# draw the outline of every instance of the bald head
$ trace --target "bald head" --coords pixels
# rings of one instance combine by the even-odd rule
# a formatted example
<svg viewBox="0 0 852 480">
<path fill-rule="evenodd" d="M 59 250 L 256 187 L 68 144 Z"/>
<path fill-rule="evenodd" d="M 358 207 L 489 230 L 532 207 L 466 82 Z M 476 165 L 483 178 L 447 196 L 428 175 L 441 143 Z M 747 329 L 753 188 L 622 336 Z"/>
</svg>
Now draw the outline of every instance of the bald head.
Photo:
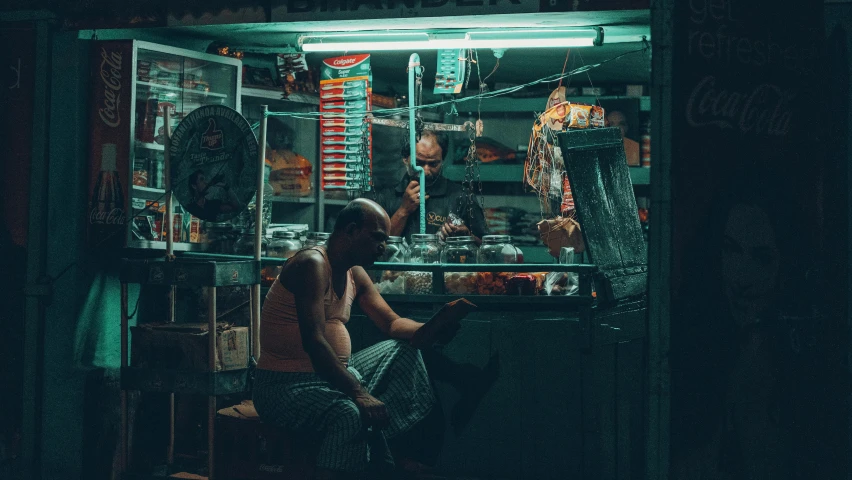
<svg viewBox="0 0 852 480">
<path fill-rule="evenodd" d="M 342 209 L 337 218 L 334 229 L 336 231 L 341 231 L 351 224 L 358 228 L 366 226 L 383 226 L 389 229 L 390 223 L 390 218 L 383 208 L 375 202 L 367 199 L 360 198 L 352 201 Z"/>
<path fill-rule="evenodd" d="M 380 258 L 384 252 L 390 228 L 390 218 L 383 208 L 375 202 L 365 199 L 355 199 L 343 208 L 337 218 L 332 236 L 329 242 L 329 254 L 341 255 L 347 265 L 355 265 L 366 266 L 371 265 Z"/>
</svg>

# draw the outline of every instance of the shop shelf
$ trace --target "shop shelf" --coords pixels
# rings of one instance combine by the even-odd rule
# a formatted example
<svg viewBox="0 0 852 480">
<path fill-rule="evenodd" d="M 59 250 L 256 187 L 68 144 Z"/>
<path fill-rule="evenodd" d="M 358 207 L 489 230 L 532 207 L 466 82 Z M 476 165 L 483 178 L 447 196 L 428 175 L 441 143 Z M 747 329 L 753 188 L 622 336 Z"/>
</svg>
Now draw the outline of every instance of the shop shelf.
<svg viewBox="0 0 852 480">
<path fill-rule="evenodd" d="M 308 204 L 312 204 L 316 203 L 316 199 L 310 196 L 302 197 L 279 196 L 275 196 L 271 199 L 273 203 L 289 203 Z"/>
<path fill-rule="evenodd" d="M 155 143 L 149 143 L 136 141 L 135 147 L 149 150 L 164 151 L 165 149 L 164 145 L 159 144 Z"/>
<path fill-rule="evenodd" d="M 461 112 L 475 112 L 478 107 L 480 112 L 498 113 L 502 112 L 513 113 L 541 113 L 546 109 L 547 97 L 516 98 L 505 96 L 483 99 L 480 107 L 476 100 L 462 101 L 457 102 L 457 109 Z M 594 104 L 600 101 L 633 99 L 639 101 L 640 111 L 646 112 L 650 110 L 650 96 L 639 97 L 617 96 L 570 96 L 569 100 L 581 103 Z"/>
<path fill-rule="evenodd" d="M 284 93 L 282 89 L 274 89 L 242 86 L 241 95 L 242 104 L 255 104 L 264 103 L 272 105 L 279 104 L 294 104 L 319 105 L 319 97 L 313 94 L 297 93 L 290 94 L 286 99 L 282 97 Z"/>
<path fill-rule="evenodd" d="M 516 182 L 521 183 L 523 180 L 523 164 L 492 164 L 494 165 L 480 164 L 479 171 L 480 180 L 486 182 Z M 444 174 L 448 179 L 456 181 L 463 181 L 465 173 L 465 166 L 460 164 L 445 165 L 443 170 Z"/>
<path fill-rule="evenodd" d="M 324 204 L 326 205 L 337 206 L 346 206 L 351 201 L 347 199 L 324 199 Z"/>
<path fill-rule="evenodd" d="M 248 382 L 248 370 L 244 369 L 218 372 L 202 372 L 159 369 L 138 368 L 130 366 L 121 368 L 121 388 L 125 390 L 134 390 L 150 392 L 166 392 L 208 395 L 223 395 L 239 393 L 246 391 Z"/>
<path fill-rule="evenodd" d="M 640 167 L 630 167 L 629 170 L 631 181 L 634 185 L 650 185 L 650 168 Z"/>
<path fill-rule="evenodd" d="M 158 84 L 154 83 L 137 81 L 136 83 L 137 87 L 145 87 L 157 91 L 178 92 L 188 98 L 195 98 L 200 97 L 211 98 L 228 98 L 227 94 L 220 93 L 209 91 L 202 91 L 178 87 L 177 86 Z"/>
<path fill-rule="evenodd" d="M 165 190 L 163 189 L 148 187 L 138 186 L 134 185 L 132 188 L 132 198 L 141 198 L 145 200 L 165 202 Z"/>
<path fill-rule="evenodd" d="M 479 168 L 479 173 L 481 181 L 486 182 L 516 182 L 521 183 L 523 180 L 523 164 L 482 164 Z M 648 185 L 650 182 L 650 169 L 642 167 L 629 167 L 631 181 L 635 185 Z M 456 181 L 463 181 L 465 173 L 465 165 L 453 164 L 444 166 L 444 174 L 448 179 Z"/>
<path fill-rule="evenodd" d="M 142 240 L 131 240 L 128 244 L 128 248 L 135 249 L 166 250 L 166 241 Z M 202 252 L 206 245 L 199 243 L 175 242 L 173 244 L 173 250 L 177 252 Z"/>
<path fill-rule="evenodd" d="M 434 304 L 439 305 L 450 302 L 462 297 L 477 305 L 479 310 L 497 310 L 501 311 L 512 310 L 528 311 L 532 308 L 539 310 L 551 307 L 555 310 L 564 311 L 572 306 L 580 306 L 592 304 L 594 300 L 591 296 L 573 295 L 548 296 L 538 295 L 521 296 L 501 295 L 418 295 L 386 294 L 381 296 L 389 303 L 395 303 Z"/>
</svg>

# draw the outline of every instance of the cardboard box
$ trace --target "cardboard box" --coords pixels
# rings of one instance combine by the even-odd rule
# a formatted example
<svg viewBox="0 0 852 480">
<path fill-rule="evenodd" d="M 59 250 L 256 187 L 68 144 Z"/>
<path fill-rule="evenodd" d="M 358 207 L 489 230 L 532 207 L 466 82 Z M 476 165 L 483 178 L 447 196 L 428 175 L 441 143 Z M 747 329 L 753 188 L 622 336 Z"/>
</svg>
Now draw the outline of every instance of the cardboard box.
<svg viewBox="0 0 852 480">
<path fill-rule="evenodd" d="M 177 323 L 161 325 L 144 325 L 131 328 L 132 337 L 131 346 L 131 366 L 143 368 L 185 370 L 208 372 L 208 353 L 207 324 L 186 324 Z M 248 367 L 248 327 L 230 327 L 217 330 L 217 361 L 215 371 L 225 371 L 243 369 Z"/>
</svg>

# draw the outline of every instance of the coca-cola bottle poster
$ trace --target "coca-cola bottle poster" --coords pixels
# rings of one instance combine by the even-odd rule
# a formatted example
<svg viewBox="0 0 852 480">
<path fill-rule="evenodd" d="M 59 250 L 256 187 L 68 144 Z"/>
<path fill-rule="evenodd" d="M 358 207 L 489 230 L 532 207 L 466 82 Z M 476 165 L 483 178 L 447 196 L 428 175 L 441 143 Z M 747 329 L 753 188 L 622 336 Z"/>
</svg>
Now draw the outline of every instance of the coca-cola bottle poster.
<svg viewBox="0 0 852 480">
<path fill-rule="evenodd" d="M 171 186 L 175 197 L 188 212 L 203 220 L 219 222 L 234 218 L 244 209 L 255 195 L 257 179 L 258 142 L 248 122 L 235 110 L 222 106 L 203 106 L 193 111 L 179 123 L 173 133 L 170 150 L 170 166 Z"/>
<path fill-rule="evenodd" d="M 129 205 L 127 195 L 127 188 L 129 177 L 130 135 L 130 106 L 132 63 L 132 43 L 128 41 L 93 42 L 90 64 L 91 103 L 89 120 L 91 135 L 89 154 L 90 175 L 89 188 L 90 195 L 88 215 L 89 235 L 89 245 L 101 253 L 124 247 Z"/>
</svg>

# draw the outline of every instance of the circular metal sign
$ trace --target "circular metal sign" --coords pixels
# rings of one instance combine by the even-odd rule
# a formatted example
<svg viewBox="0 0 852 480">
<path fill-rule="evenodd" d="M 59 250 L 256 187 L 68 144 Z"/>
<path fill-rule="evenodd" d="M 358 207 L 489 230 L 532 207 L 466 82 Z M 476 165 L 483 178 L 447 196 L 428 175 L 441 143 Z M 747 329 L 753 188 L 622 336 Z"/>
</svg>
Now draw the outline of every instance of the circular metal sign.
<svg viewBox="0 0 852 480">
<path fill-rule="evenodd" d="M 228 220 L 238 215 L 255 196 L 257 179 L 258 142 L 248 122 L 236 111 L 226 106 L 202 106 L 189 114 L 178 124 L 171 137 L 170 158 L 171 186 L 175 197 L 186 211 L 203 220 L 219 222 Z"/>
</svg>

